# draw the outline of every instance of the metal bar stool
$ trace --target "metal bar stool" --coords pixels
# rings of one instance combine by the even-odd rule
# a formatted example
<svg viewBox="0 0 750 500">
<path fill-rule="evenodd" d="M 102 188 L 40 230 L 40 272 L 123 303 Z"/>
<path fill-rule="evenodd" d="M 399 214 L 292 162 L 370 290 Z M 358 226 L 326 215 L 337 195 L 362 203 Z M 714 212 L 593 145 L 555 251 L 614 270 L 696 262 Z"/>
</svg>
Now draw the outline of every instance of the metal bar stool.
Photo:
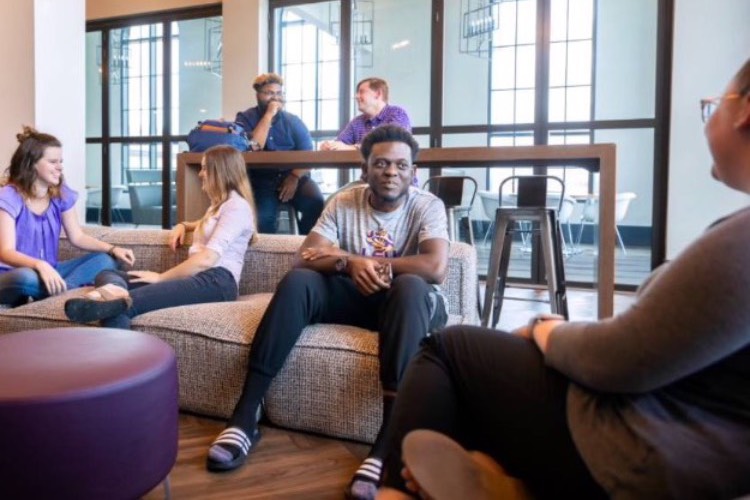
<svg viewBox="0 0 750 500">
<path fill-rule="evenodd" d="M 520 231 L 515 226 L 520 222 L 530 222 L 539 229 L 532 229 L 540 238 L 551 311 L 568 319 L 568 311 L 564 270 L 564 262 L 562 234 L 558 218 L 558 211 L 564 197 L 564 182 L 555 176 L 512 176 L 502 182 L 499 189 L 500 207 L 496 210 L 495 225 L 495 233 L 491 247 L 481 325 L 487 327 L 492 316 L 492 328 L 497 325 L 502 307 L 507 278 L 513 234 Z M 506 183 L 518 181 L 518 197 L 516 207 L 503 207 L 503 189 Z M 547 190 L 549 181 L 560 183 L 561 191 L 557 208 L 548 208 Z M 520 229 L 523 233 L 529 229 Z"/>
<path fill-rule="evenodd" d="M 298 218 L 296 210 L 290 203 L 280 203 L 278 206 L 278 214 L 277 214 L 279 225 L 279 233 L 296 235 L 299 234 L 298 223 Z"/>
<path fill-rule="evenodd" d="M 424 183 L 422 189 L 432 193 L 442 200 L 446 208 L 446 213 L 448 221 L 448 233 L 451 241 L 458 241 L 460 232 L 459 223 L 466 221 L 466 232 L 469 244 L 474 245 L 474 237 L 471 216 L 471 212 L 478 188 L 477 180 L 468 176 L 432 176 Z"/>
<path fill-rule="evenodd" d="M 478 189 L 477 181 L 469 176 L 432 176 L 424 183 L 422 189 L 431 192 L 443 201 L 446 209 L 449 239 L 455 241 L 460 241 L 460 223 L 465 221 L 467 238 L 470 245 L 474 246 L 474 234 L 471 213 Z M 479 284 L 477 281 L 477 310 L 480 317 L 482 313 Z"/>
</svg>

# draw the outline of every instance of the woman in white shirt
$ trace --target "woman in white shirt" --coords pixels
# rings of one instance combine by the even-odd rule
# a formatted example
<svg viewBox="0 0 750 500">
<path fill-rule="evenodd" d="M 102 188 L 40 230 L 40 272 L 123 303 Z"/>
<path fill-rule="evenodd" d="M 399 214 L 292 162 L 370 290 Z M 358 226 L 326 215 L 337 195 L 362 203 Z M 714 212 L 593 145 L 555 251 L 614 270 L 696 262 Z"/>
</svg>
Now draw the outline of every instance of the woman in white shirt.
<svg viewBox="0 0 750 500">
<path fill-rule="evenodd" d="M 239 280 L 247 247 L 256 234 L 256 217 L 253 197 L 246 174 L 245 164 L 240 152 L 229 146 L 210 147 L 204 154 L 199 175 L 202 182 L 202 189 L 209 197 L 211 205 L 199 221 L 178 223 L 171 231 L 169 244 L 173 251 L 183 243 L 187 231 L 193 231 L 193 242 L 186 260 L 162 273 L 150 271 L 104 271 L 96 277 L 96 289 L 84 296 L 65 301 L 65 313 L 70 320 L 84 323 L 99 320 L 102 326 L 129 329 L 132 318 L 154 310 L 197 303 L 231 301 L 237 298 Z"/>
</svg>

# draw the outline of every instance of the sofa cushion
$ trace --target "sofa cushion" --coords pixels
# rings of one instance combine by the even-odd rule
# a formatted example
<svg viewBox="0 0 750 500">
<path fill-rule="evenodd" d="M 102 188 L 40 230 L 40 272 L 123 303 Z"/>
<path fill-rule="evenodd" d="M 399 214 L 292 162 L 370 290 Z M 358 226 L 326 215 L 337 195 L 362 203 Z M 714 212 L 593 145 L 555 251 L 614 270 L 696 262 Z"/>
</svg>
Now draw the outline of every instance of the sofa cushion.
<svg viewBox="0 0 750 500">
<path fill-rule="evenodd" d="M 205 415 L 225 418 L 229 416 L 241 391 L 245 376 L 250 345 L 263 313 L 280 279 L 291 267 L 303 236 L 259 235 L 256 242 L 248 248 L 240 284 L 241 299 L 236 302 L 192 305 L 161 310 L 141 315 L 133 321 L 133 329 L 154 334 L 169 343 L 176 350 L 180 382 L 180 405 L 182 409 Z M 377 333 L 350 326 L 320 324 L 307 327 L 268 391 L 264 406 L 271 422 L 290 428 L 372 443 L 380 425 L 382 401 L 378 376 Z M 472 324 L 477 322 L 476 299 L 476 254 L 474 248 L 462 243 L 454 243 L 450 246 L 447 278 L 442 287 L 449 302 L 449 324 Z M 132 248 L 137 257 L 136 268 L 162 271 L 184 260 L 187 254 L 186 247 L 174 253 L 167 248 L 169 231 L 149 229 L 119 230 L 85 227 L 86 231 L 110 243 Z M 31 329 L 71 326 L 64 315 L 63 303 L 69 298 L 83 294 L 88 289 L 80 289 L 20 307 L 0 311 L 0 333 Z M 70 258 L 82 254 L 63 239 L 60 254 L 61 258 Z"/>
<path fill-rule="evenodd" d="M 272 384 L 266 397 L 264 408 L 269 421 L 280 426 L 372 443 L 380 425 L 380 407 L 382 399 L 378 375 L 378 333 L 352 326 L 323 324 L 306 327 L 282 369 Z M 154 334 L 171 345 L 176 350 L 180 379 L 180 408 L 201 414 L 225 418 L 230 416 L 243 386 L 250 346 L 263 314 L 272 296 L 271 292 L 240 297 L 237 302 L 201 304 L 164 309 L 139 316 L 132 322 L 133 329 Z M 452 315 L 449 321 L 460 322 L 460 317 Z"/>
</svg>

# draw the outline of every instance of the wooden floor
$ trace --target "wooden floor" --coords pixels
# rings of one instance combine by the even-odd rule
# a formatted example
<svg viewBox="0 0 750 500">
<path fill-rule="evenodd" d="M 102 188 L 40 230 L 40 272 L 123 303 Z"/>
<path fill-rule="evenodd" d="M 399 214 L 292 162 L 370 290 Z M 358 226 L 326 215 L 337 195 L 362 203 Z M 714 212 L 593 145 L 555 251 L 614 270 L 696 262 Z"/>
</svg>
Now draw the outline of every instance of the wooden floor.
<svg viewBox="0 0 750 500">
<path fill-rule="evenodd" d="M 346 485 L 370 448 L 366 445 L 316 436 L 261 425 L 262 439 L 257 450 L 250 456 L 247 464 L 236 471 L 219 474 L 207 472 L 205 468 L 206 455 L 209 444 L 224 427 L 224 422 L 190 415 L 180 415 L 178 461 L 170 475 L 172 498 L 177 500 L 188 499 L 341 499 Z M 546 292 L 528 289 L 509 289 L 507 296 L 523 299 L 505 301 L 498 328 L 508 330 L 526 322 L 533 313 L 549 310 L 549 306 L 541 302 L 528 302 L 529 299 L 544 298 Z M 572 320 L 594 319 L 596 312 L 595 295 L 590 291 L 569 290 L 568 300 Z M 629 307 L 633 300 L 632 294 L 617 293 L 615 299 L 615 311 Z M 147 500 L 164 499 L 164 489 L 160 486 L 146 496 Z"/>
<path fill-rule="evenodd" d="M 170 475 L 172 499 L 342 499 L 344 490 L 354 472 L 369 450 L 368 446 L 265 426 L 261 426 L 262 437 L 258 449 L 251 454 L 245 466 L 227 473 L 209 473 L 205 467 L 206 455 L 209 444 L 224 427 L 225 422 L 183 414 L 180 418 L 178 455 L 176 464 Z M 143 498 L 150 500 L 164 499 L 164 489 L 160 486 Z"/>
</svg>

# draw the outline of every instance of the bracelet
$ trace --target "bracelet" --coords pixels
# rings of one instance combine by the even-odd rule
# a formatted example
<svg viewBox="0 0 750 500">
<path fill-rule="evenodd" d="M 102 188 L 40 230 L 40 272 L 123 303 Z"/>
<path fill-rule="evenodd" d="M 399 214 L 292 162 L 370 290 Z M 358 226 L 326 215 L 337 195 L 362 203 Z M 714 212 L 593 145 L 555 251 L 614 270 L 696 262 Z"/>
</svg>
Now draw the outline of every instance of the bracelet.
<svg viewBox="0 0 750 500">
<path fill-rule="evenodd" d="M 114 257 L 114 250 L 117 248 L 116 245 L 112 245 L 106 252 L 109 256 Z"/>
</svg>

